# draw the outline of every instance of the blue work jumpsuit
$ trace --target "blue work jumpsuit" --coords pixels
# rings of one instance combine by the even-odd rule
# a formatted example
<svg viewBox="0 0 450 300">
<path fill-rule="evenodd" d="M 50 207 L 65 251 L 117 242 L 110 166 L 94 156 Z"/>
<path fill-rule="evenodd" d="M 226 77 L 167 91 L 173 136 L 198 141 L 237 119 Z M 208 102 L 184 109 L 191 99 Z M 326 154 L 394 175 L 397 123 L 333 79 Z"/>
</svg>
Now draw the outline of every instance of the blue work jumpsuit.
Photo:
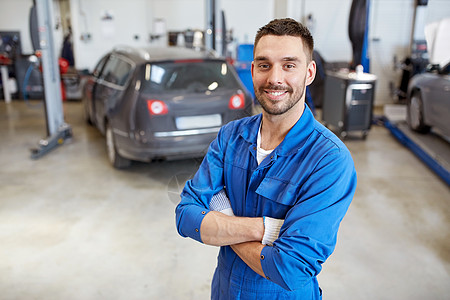
<svg viewBox="0 0 450 300">
<path fill-rule="evenodd" d="M 265 278 L 257 274 L 242 261 L 229 246 L 221 247 L 218 257 L 218 264 L 213 278 L 211 295 L 213 299 L 321 299 L 321 293 L 316 277 L 321 270 L 321 266 L 333 251 L 335 247 L 339 225 L 347 210 L 353 197 L 356 185 L 356 174 L 352 158 L 347 148 L 335 135 L 315 120 L 309 108 L 305 104 L 305 109 L 301 117 L 274 151 L 259 166 L 256 159 L 256 148 L 257 134 L 262 118 L 261 114 L 232 122 L 224 126 L 211 144 L 207 154 L 194 178 L 187 182 L 181 196 L 181 201 L 176 209 L 177 231 L 184 237 L 189 237 L 201 242 L 200 226 L 204 217 L 209 211 L 209 203 L 213 195 L 225 188 L 235 216 L 258 217 L 266 216 L 285 220 L 278 239 L 270 246 L 265 246 L 261 252 L 260 258 Z"/>
</svg>

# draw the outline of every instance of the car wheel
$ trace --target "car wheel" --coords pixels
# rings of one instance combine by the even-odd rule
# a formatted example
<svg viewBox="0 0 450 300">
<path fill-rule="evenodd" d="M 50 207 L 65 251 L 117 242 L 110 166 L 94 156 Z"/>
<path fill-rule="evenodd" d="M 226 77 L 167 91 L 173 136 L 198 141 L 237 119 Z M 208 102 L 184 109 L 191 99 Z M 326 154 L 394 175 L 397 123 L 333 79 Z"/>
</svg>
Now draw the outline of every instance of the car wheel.
<svg viewBox="0 0 450 300">
<path fill-rule="evenodd" d="M 427 133 L 431 128 L 424 123 L 423 110 L 423 103 L 421 95 L 419 91 L 415 91 L 408 99 L 407 112 L 407 123 L 411 129 L 417 132 L 423 133 Z"/>
<path fill-rule="evenodd" d="M 106 148 L 109 160 L 113 167 L 119 169 L 128 167 L 131 163 L 131 160 L 124 158 L 117 152 L 113 134 L 111 126 L 108 123 L 106 126 Z"/>
</svg>

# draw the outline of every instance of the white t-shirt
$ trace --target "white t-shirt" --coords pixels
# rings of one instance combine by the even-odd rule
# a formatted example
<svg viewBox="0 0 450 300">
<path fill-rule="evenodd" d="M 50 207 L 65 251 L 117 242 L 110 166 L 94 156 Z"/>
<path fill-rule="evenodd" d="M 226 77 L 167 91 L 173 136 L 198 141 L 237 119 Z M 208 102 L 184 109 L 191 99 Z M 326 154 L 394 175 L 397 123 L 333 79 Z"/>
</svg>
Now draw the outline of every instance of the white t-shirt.
<svg viewBox="0 0 450 300">
<path fill-rule="evenodd" d="M 261 128 L 261 124 L 258 131 L 257 140 L 257 156 L 258 166 L 274 149 L 269 150 L 265 150 L 260 147 L 261 139 L 261 132 L 260 134 Z"/>
</svg>

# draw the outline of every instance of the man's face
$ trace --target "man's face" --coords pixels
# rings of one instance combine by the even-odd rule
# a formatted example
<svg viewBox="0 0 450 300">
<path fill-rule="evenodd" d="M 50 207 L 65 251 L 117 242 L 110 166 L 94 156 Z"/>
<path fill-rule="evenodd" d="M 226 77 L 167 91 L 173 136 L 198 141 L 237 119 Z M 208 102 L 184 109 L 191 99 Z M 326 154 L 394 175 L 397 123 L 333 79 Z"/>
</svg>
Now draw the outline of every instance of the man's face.
<svg viewBox="0 0 450 300">
<path fill-rule="evenodd" d="M 301 37 L 268 35 L 262 37 L 256 46 L 255 51 L 254 60 L 252 64 L 252 75 L 255 94 L 264 111 L 272 115 L 281 115 L 289 111 L 294 107 L 303 107 L 305 87 L 311 83 L 315 76 L 316 67 L 313 61 L 308 63 Z"/>
</svg>

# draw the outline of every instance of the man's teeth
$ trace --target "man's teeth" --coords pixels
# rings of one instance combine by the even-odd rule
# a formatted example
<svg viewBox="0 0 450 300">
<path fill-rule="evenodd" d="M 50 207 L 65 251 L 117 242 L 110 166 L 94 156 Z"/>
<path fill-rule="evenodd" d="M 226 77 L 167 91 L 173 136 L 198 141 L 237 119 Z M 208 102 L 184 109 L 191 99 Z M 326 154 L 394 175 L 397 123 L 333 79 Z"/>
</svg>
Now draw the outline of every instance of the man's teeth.
<svg viewBox="0 0 450 300">
<path fill-rule="evenodd" d="M 284 91 L 280 91 L 278 92 L 267 92 L 270 94 L 274 96 L 279 96 L 285 93 Z"/>
</svg>

